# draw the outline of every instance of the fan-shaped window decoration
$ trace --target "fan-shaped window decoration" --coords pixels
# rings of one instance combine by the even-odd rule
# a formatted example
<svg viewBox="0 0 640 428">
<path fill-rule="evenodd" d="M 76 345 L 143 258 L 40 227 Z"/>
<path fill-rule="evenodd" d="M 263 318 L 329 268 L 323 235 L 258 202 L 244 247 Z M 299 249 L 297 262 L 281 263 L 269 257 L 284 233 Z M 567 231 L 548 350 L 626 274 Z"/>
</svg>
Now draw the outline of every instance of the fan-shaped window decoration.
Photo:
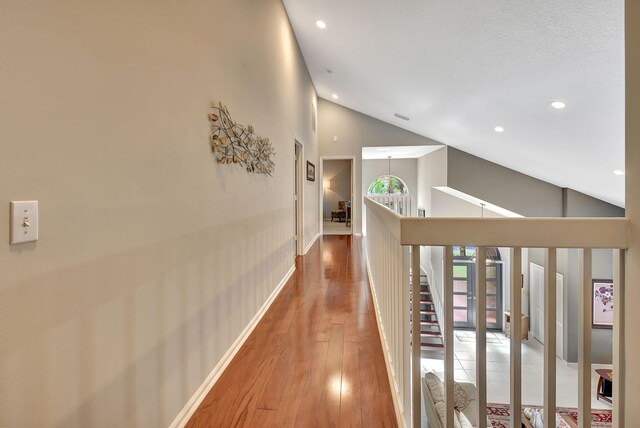
<svg viewBox="0 0 640 428">
<path fill-rule="evenodd" d="M 399 178 L 395 176 L 389 175 L 384 175 L 379 177 L 372 182 L 368 188 L 368 195 L 395 195 L 408 194 L 409 192 L 407 187 L 405 183 Z"/>
</svg>

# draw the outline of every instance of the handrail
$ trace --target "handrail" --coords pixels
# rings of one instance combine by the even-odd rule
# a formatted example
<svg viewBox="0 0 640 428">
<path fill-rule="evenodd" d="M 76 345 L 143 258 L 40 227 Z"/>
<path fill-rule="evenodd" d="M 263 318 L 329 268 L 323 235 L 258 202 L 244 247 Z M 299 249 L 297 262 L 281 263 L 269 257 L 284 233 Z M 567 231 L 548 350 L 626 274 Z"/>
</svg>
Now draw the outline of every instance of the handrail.
<svg viewBox="0 0 640 428">
<path fill-rule="evenodd" d="M 368 197 L 364 197 L 366 206 L 370 208 L 375 207 L 376 214 L 386 227 L 399 240 L 401 240 L 401 220 L 404 218 L 397 213 L 380 203 Z"/>
<path fill-rule="evenodd" d="M 392 194 L 390 195 L 368 195 L 367 197 L 371 199 L 376 202 L 380 203 L 385 206 L 394 211 L 402 216 L 411 216 L 412 210 L 412 196 L 408 194 Z"/>
<path fill-rule="evenodd" d="M 451 218 L 431 217 L 427 218 L 401 217 L 384 206 L 370 199 L 365 197 L 365 204 L 384 220 L 388 228 L 399 238 L 402 245 L 432 245 L 436 246 L 455 245 L 468 245 L 537 248 L 603 248 L 628 249 L 628 220 L 624 218 Z"/>
<path fill-rule="evenodd" d="M 544 248 L 548 274 L 545 278 L 545 305 L 544 318 L 546 342 L 544 346 L 544 414 L 553 414 L 557 407 L 555 392 L 557 381 L 554 368 L 556 363 L 555 330 L 556 301 L 555 284 L 556 248 L 579 248 L 579 280 L 578 385 L 578 420 L 581 427 L 590 428 L 591 380 L 591 352 L 592 248 L 613 249 L 613 296 L 624 296 L 625 251 L 628 247 L 629 221 L 625 218 L 429 218 L 403 217 L 376 201 L 364 198 L 372 228 L 367 235 L 368 270 L 372 289 L 376 307 L 380 306 L 385 314 L 380 322 L 381 338 L 390 355 L 397 346 L 395 360 L 387 358 L 390 367 L 390 382 L 397 388 L 394 402 L 400 410 L 398 419 L 401 425 L 421 426 L 420 362 L 422 326 L 419 311 L 420 258 L 422 246 L 444 246 L 443 300 L 444 384 L 445 404 L 453 401 L 454 376 L 453 301 L 453 245 L 477 246 L 481 255 L 487 246 L 510 247 L 510 310 L 520 314 L 522 301 L 522 248 Z M 485 305 L 480 297 L 476 302 L 476 380 L 479 405 L 477 415 L 479 428 L 486 428 L 486 349 Z M 510 341 L 510 425 L 519 427 L 521 423 L 521 335 L 512 333 Z M 623 311 L 625 303 L 619 298 L 614 302 L 613 349 L 613 378 L 623 379 L 625 371 Z M 614 428 L 624 426 L 619 417 L 626 405 L 618 385 L 613 397 Z M 483 296 L 485 259 L 477 258 L 475 262 L 477 271 L 476 286 Z M 411 344 L 405 340 L 408 329 L 403 329 L 409 298 L 413 307 Z M 410 374 L 405 369 L 394 372 L 392 368 L 403 367 L 397 357 L 408 354 L 410 347 L 412 356 Z M 446 406 L 443 427 L 454 428 L 454 406 Z M 521 317 L 512 317 L 511 331 L 520 332 Z M 399 392 L 411 383 L 411 399 Z M 411 246 L 411 270 L 408 263 L 399 261 L 406 258 Z M 411 278 L 411 298 L 406 290 L 408 274 Z M 406 411 L 411 407 L 411 423 Z M 545 426 L 554 425 L 551 418 Z"/>
</svg>

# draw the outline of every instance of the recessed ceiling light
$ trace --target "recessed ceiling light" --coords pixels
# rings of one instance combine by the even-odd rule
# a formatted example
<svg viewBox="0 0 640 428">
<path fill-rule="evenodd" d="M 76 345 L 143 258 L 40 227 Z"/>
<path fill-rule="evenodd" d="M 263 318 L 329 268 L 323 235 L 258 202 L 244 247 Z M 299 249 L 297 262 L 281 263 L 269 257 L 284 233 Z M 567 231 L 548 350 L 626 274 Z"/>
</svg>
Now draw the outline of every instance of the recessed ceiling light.
<svg viewBox="0 0 640 428">
<path fill-rule="evenodd" d="M 500 133 L 504 132 L 504 128 L 500 126 L 497 126 L 493 129 L 497 132 Z"/>
<path fill-rule="evenodd" d="M 408 121 L 411 119 L 408 116 L 397 113 L 395 113 L 395 117 L 402 119 L 403 120 Z"/>
<path fill-rule="evenodd" d="M 340 97 L 336 94 L 333 94 L 332 97 L 333 99 L 337 99 Z"/>
<path fill-rule="evenodd" d="M 563 109 L 567 106 L 566 105 L 564 102 L 560 101 L 553 101 L 552 103 L 551 101 L 551 106 L 556 109 Z"/>
<path fill-rule="evenodd" d="M 321 29 L 326 29 L 327 26 L 325 22 L 321 20 L 317 20 L 316 22 L 316 26 Z"/>
<path fill-rule="evenodd" d="M 625 173 L 623 170 L 614 170 L 613 173 L 618 176 L 622 176 L 626 174 Z"/>
</svg>

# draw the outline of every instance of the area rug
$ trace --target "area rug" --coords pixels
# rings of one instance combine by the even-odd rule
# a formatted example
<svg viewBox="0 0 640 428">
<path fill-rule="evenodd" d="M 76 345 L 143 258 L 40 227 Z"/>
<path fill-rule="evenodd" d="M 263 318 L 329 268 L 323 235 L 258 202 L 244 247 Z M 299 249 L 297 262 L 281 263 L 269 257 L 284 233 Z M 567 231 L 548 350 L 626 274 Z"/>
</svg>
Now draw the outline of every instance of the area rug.
<svg viewBox="0 0 640 428">
<path fill-rule="evenodd" d="M 509 406 L 505 404 L 487 404 L 487 417 L 493 428 L 508 428 L 510 415 L 509 410 Z M 591 412 L 592 418 L 591 426 L 594 428 L 608 428 L 612 427 L 612 415 L 610 410 L 596 409 Z M 577 425 L 578 413 L 576 408 L 568 408 L 558 407 L 556 412 L 562 416 L 568 416 Z"/>
</svg>

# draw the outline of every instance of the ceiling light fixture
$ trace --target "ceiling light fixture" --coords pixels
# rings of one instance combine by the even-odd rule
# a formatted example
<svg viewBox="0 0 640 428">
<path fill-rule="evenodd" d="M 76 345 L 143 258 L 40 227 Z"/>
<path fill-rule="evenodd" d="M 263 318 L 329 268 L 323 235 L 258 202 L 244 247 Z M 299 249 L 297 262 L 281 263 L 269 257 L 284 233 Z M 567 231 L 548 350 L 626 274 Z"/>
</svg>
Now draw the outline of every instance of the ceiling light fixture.
<svg viewBox="0 0 640 428">
<path fill-rule="evenodd" d="M 564 102 L 560 101 L 553 101 L 552 103 L 551 101 L 551 106 L 556 109 L 563 109 L 567 106 L 566 105 Z"/>
<path fill-rule="evenodd" d="M 623 170 L 614 170 L 613 173 L 618 176 L 622 176 L 626 174 L 625 173 Z"/>
<path fill-rule="evenodd" d="M 497 126 L 493 129 L 497 132 L 500 133 L 504 132 L 504 128 L 500 126 Z"/>
<path fill-rule="evenodd" d="M 332 97 L 332 98 L 337 100 L 339 97 L 337 94 L 333 94 Z"/>
<path fill-rule="evenodd" d="M 327 25 L 324 21 L 320 20 L 317 20 L 316 22 L 316 26 L 321 29 L 326 29 Z"/>
<path fill-rule="evenodd" d="M 408 116 L 397 113 L 395 113 L 395 117 L 396 117 L 403 120 L 408 121 L 411 119 Z"/>
</svg>

